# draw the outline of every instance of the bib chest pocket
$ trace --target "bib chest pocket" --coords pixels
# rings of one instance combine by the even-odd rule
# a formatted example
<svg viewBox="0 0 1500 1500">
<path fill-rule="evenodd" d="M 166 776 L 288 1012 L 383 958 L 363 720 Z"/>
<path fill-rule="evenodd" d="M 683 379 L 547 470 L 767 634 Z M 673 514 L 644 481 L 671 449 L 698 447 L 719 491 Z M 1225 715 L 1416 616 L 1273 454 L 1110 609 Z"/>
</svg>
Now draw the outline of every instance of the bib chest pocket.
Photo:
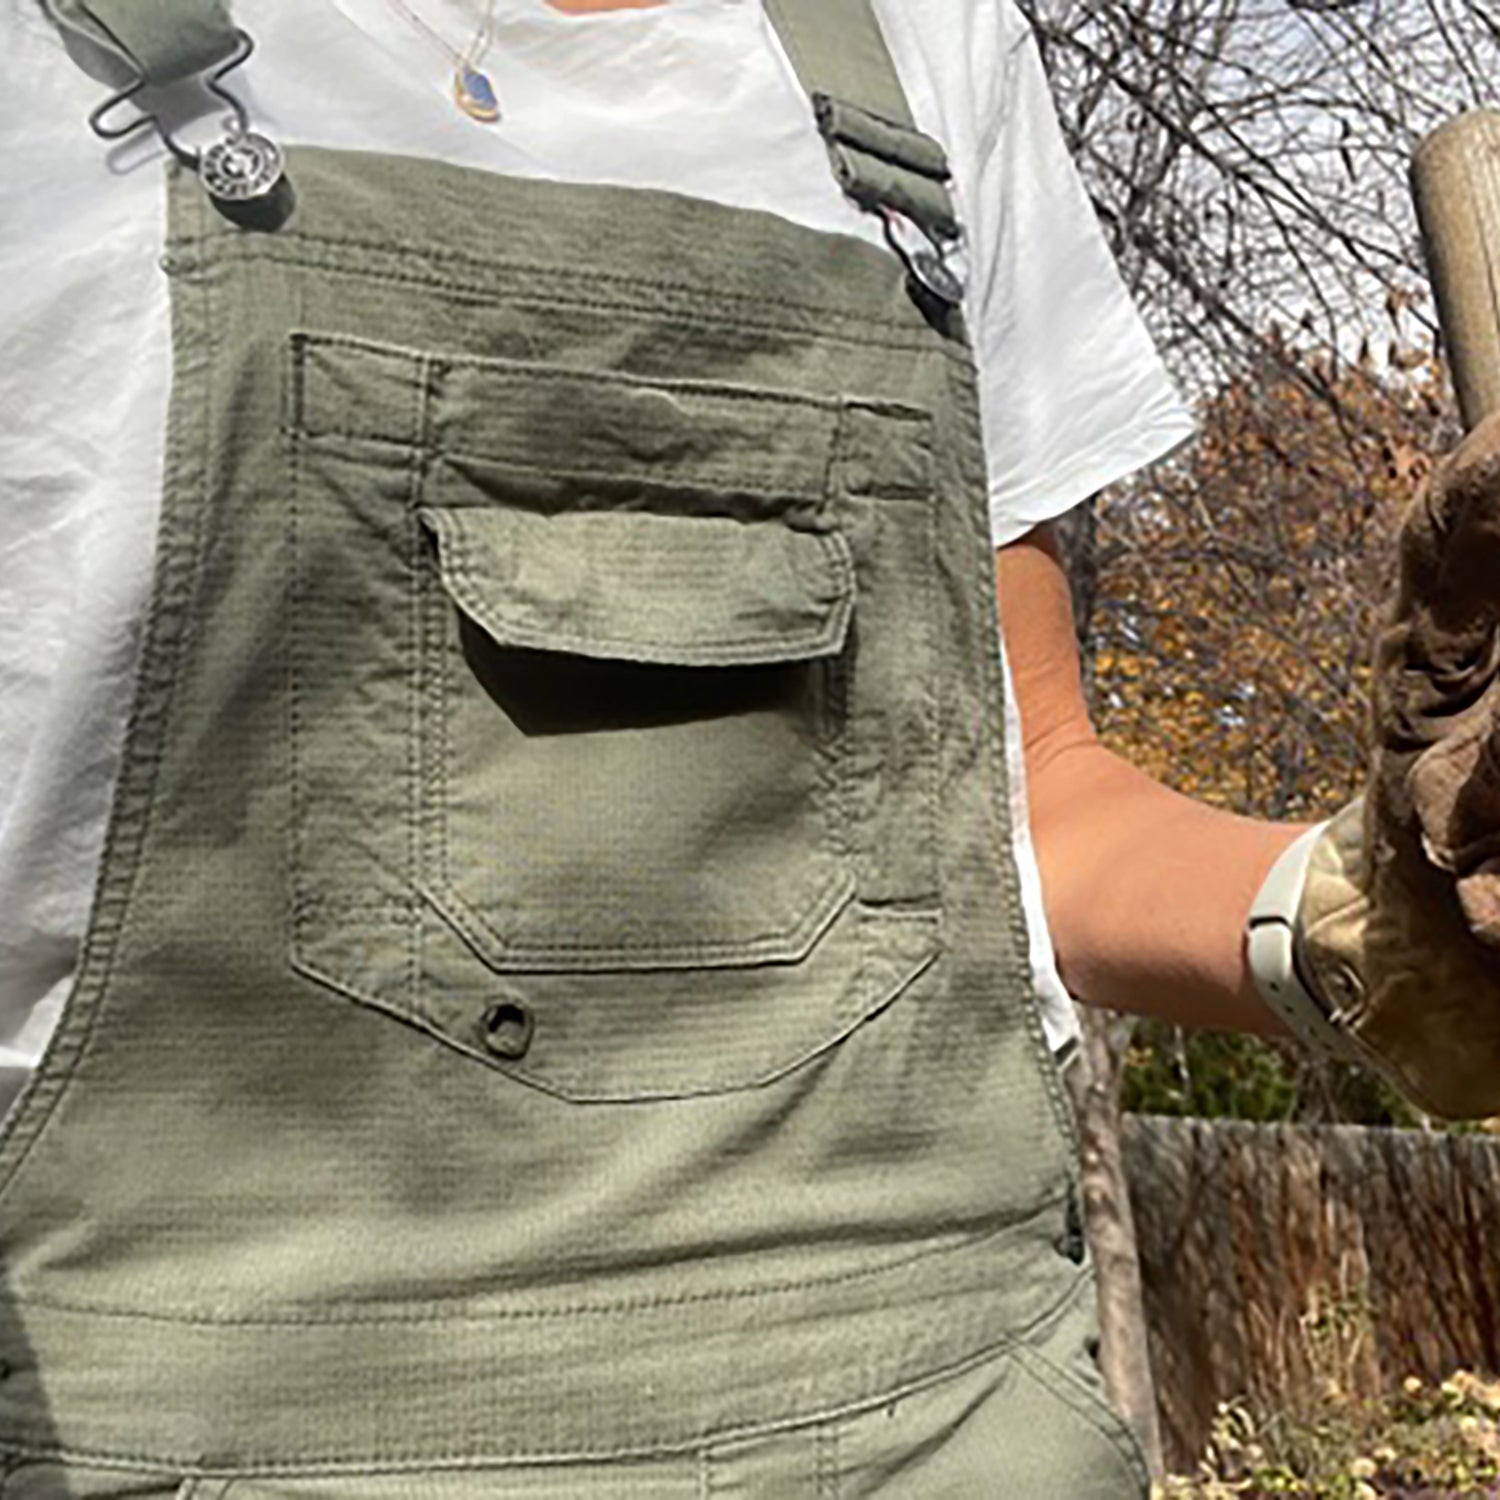
<svg viewBox="0 0 1500 1500">
<path fill-rule="evenodd" d="M 918 674 L 929 638 L 931 497 L 909 481 L 926 418 L 806 395 L 403 350 L 333 337 L 295 336 L 291 388 L 293 601 L 291 605 L 292 962 L 312 978 L 394 1013 L 520 1079 L 576 1100 L 631 1100 L 720 1091 L 766 1082 L 822 1051 L 894 999 L 937 955 L 935 854 L 906 847 L 931 796 L 936 727 L 921 679 L 905 685 L 883 640 Z M 871 456 L 902 450 L 887 499 L 872 497 Z"/>
</svg>

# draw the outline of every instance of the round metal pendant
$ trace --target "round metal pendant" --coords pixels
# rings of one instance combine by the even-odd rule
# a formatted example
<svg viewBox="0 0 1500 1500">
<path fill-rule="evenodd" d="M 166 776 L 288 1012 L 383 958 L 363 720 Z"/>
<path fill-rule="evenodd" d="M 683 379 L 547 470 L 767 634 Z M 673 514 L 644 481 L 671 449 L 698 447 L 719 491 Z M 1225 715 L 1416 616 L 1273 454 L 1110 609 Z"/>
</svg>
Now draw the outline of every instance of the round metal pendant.
<svg viewBox="0 0 1500 1500">
<path fill-rule="evenodd" d="M 958 305 L 964 296 L 965 284 L 960 235 L 940 239 L 907 216 L 886 205 L 880 209 L 887 241 L 906 267 L 912 280 L 938 299 L 951 305 Z"/>
<path fill-rule="evenodd" d="M 264 197 L 273 191 L 283 175 L 283 158 L 279 147 L 268 138 L 253 132 L 247 131 L 227 136 L 209 146 L 202 152 L 198 167 L 199 176 L 209 194 L 215 198 L 235 202 L 243 202 Z"/>
<path fill-rule="evenodd" d="M 964 289 L 962 281 L 936 250 L 921 249 L 911 253 L 908 263 L 912 275 L 931 292 L 942 300 L 951 304 L 958 304 L 962 300 Z"/>
</svg>

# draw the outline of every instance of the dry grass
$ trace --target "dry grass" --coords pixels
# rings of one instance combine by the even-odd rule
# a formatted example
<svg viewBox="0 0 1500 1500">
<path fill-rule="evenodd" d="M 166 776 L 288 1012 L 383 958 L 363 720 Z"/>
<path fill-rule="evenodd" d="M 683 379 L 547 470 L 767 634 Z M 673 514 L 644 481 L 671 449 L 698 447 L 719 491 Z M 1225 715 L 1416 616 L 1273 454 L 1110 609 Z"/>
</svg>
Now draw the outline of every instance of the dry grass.
<svg viewBox="0 0 1500 1500">
<path fill-rule="evenodd" d="M 1222 1404 L 1209 1447 L 1196 1476 L 1173 1479 L 1156 1491 L 1159 1500 L 1245 1500 L 1288 1495 L 1356 1500 L 1500 1500 L 1500 1382 L 1461 1370 L 1435 1386 L 1409 1376 L 1398 1391 L 1376 1400 L 1351 1397 L 1334 1379 L 1299 1403 L 1299 1410 L 1260 1415 L 1244 1401 Z M 1338 1346 L 1335 1358 L 1345 1357 L 1347 1332 L 1323 1330 L 1314 1335 Z"/>
</svg>

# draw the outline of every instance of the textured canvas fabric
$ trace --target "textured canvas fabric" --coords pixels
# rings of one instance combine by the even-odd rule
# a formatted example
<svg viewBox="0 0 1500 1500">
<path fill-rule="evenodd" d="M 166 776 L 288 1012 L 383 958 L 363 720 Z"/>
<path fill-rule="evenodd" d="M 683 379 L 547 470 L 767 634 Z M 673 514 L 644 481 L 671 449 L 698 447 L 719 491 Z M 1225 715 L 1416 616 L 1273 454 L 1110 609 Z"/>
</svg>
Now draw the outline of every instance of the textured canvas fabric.
<svg viewBox="0 0 1500 1500">
<path fill-rule="evenodd" d="M 765 1431 L 722 1437 L 680 1454 L 497 1464 L 481 1457 L 457 1459 L 435 1468 L 408 1467 L 348 1474 L 282 1471 L 160 1479 L 43 1458 L 22 1459 L 4 1475 L 5 1494 L 23 1500 L 174 1497 L 178 1500 L 580 1500 L 702 1500 L 706 1497 L 763 1500 L 803 1496 L 818 1500 L 932 1500 L 937 1497 L 1016 1495 L 1051 1500 L 1116 1500 L 1141 1492 L 1138 1464 L 1119 1443 L 1115 1418 L 1100 1414 L 1087 1377 L 1068 1364 L 1088 1314 L 1082 1301 L 1069 1302 L 1025 1343 L 992 1351 L 886 1393 L 881 1399 Z"/>
<path fill-rule="evenodd" d="M 0 554 L 0 912 L 0 1110 L 9 1105 L 45 1048 L 78 966 L 127 718 L 153 563 L 171 361 L 167 278 L 161 272 L 165 147 L 145 134 L 109 149 L 84 124 L 105 93 L 100 75 L 79 69 L 37 0 L 0 0 L 0 345 Z M 450 58 L 389 0 L 257 0 L 239 16 L 254 31 L 256 54 L 229 82 L 248 91 L 256 124 L 279 141 L 420 156 L 507 174 L 664 188 L 883 243 L 881 225 L 839 192 L 810 107 L 759 0 L 672 0 L 650 8 L 565 16 L 544 0 L 504 0 L 487 64 L 506 109 L 502 124 L 481 126 L 454 107 Z M 1061 138 L 1037 49 L 1013 0 L 873 0 L 879 22 L 921 128 L 942 140 L 965 225 L 970 285 L 965 309 L 976 357 L 995 541 L 1002 544 L 1164 452 L 1192 426 L 1164 377 Z M 1051 961 L 1034 859 L 1019 852 L 1043 1024 L 1058 1047 L 1077 1034 L 1073 1007 Z M 445 35 L 463 37 L 466 0 L 420 0 L 420 11 Z M 507 227 L 472 222 L 469 237 L 504 236 Z M 1020 729 L 1011 717 L 1005 738 L 1018 755 Z"/>
<path fill-rule="evenodd" d="M 220 64 L 237 49 L 234 26 L 222 3 L 202 3 L 187 12 L 174 0 L 53 0 L 52 15 L 84 49 L 76 55 L 91 69 L 111 74 L 122 86 L 142 77 L 157 87 L 207 71 Z"/>
<path fill-rule="evenodd" d="M 917 299 L 895 260 L 867 243 L 660 191 L 528 182 L 405 157 L 294 150 L 297 215 L 274 235 L 236 231 L 174 170 L 169 233 L 176 371 L 156 581 L 135 709 L 82 974 L 40 1070 L 0 1135 L 0 1439 L 10 1494 L 524 1494 L 573 1493 L 957 1494 L 1129 1495 L 1145 1475 L 1088 1359 L 1091 1281 L 1078 1232 L 1070 1117 L 1035 1011 L 1008 817 L 992 565 L 973 367 L 960 318 Z M 511 232 L 479 246 L 464 235 L 476 215 Z"/>
</svg>

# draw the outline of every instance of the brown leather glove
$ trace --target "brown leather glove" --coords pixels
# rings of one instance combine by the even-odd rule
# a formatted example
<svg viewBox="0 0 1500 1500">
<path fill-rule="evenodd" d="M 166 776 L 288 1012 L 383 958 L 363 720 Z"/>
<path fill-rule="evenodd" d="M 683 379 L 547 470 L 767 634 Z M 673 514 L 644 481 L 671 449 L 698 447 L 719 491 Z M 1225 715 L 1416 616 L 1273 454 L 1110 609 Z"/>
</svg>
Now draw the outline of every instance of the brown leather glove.
<svg viewBox="0 0 1500 1500">
<path fill-rule="evenodd" d="M 1376 650 L 1371 769 L 1366 795 L 1336 816 L 1313 848 L 1296 923 L 1296 967 L 1326 1014 L 1335 1049 L 1375 1067 L 1422 1108 L 1452 1118 L 1500 1114 L 1500 417 L 1499 412 L 1482 423 L 1439 466 L 1403 521 L 1399 588 Z"/>
</svg>

